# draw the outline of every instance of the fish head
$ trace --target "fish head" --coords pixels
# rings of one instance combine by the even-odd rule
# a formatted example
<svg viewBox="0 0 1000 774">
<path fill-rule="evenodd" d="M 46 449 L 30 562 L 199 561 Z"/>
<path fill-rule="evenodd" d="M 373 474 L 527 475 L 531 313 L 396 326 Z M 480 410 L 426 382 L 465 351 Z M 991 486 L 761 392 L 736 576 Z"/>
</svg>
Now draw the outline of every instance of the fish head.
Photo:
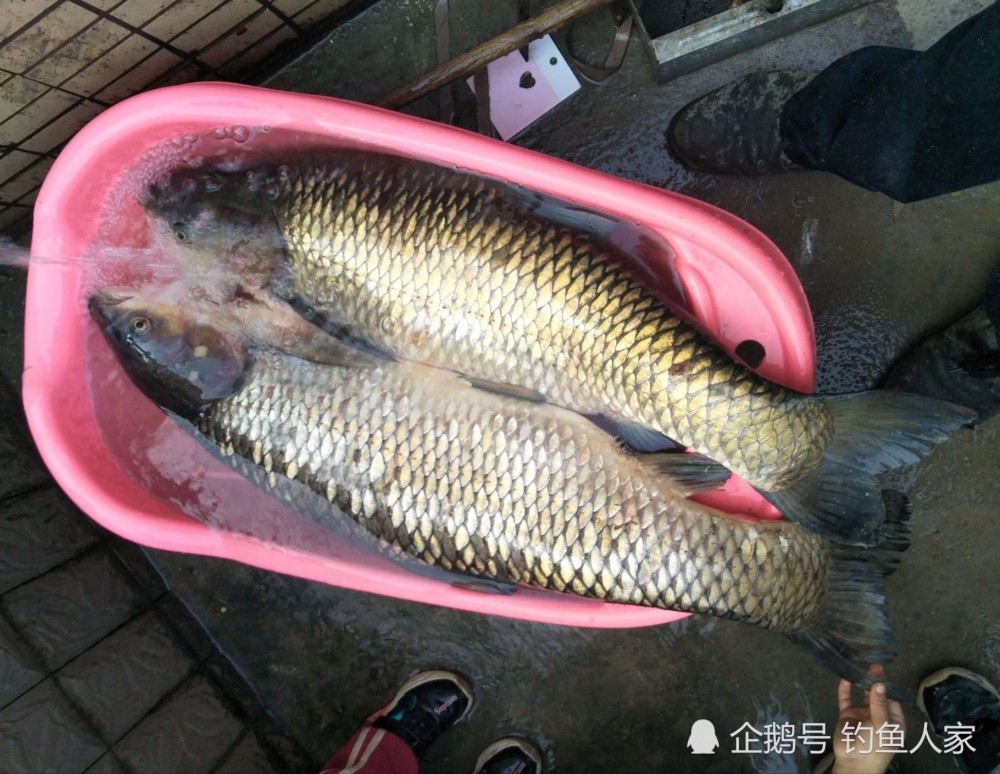
<svg viewBox="0 0 1000 774">
<path fill-rule="evenodd" d="M 89 300 L 89 309 L 125 370 L 145 394 L 160 406 L 188 419 L 196 419 L 214 402 L 227 398 L 239 389 L 248 360 L 248 344 L 239 327 L 228 318 L 224 307 L 208 302 L 172 300 L 169 292 L 160 292 L 154 285 L 138 289 L 102 289 L 92 294 Z"/>
<path fill-rule="evenodd" d="M 215 264 L 233 267 L 250 283 L 257 276 L 263 285 L 280 265 L 285 255 L 284 239 L 276 219 L 274 204 L 279 188 L 263 173 L 188 169 L 174 171 L 149 185 L 142 203 L 149 219 L 155 242 L 178 257 L 183 265 L 196 267 Z"/>
</svg>

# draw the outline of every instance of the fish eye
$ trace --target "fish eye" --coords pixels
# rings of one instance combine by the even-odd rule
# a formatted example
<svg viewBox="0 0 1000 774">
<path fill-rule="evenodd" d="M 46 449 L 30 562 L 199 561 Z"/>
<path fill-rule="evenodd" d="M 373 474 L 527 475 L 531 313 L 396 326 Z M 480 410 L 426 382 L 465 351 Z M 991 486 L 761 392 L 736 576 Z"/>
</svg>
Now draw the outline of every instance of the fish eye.
<svg viewBox="0 0 1000 774">
<path fill-rule="evenodd" d="M 141 337 L 146 335 L 151 331 L 153 326 L 151 318 L 141 315 L 137 315 L 130 320 L 128 326 L 130 332 L 135 335 Z"/>
<path fill-rule="evenodd" d="M 177 241 L 183 243 L 191 241 L 191 232 L 188 224 L 181 222 L 174 222 L 172 226 L 173 235 Z"/>
</svg>

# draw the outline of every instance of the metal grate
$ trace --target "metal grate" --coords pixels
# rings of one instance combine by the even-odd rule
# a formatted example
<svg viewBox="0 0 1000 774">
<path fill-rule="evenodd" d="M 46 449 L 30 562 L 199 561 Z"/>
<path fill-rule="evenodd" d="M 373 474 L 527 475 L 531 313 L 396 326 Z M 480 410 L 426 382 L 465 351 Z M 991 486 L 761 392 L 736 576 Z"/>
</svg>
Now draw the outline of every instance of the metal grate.
<svg viewBox="0 0 1000 774">
<path fill-rule="evenodd" d="M 41 184 L 60 149 L 83 125 L 107 107 L 131 95 L 150 88 L 184 82 L 215 79 L 252 81 L 265 60 L 299 50 L 312 41 L 315 32 L 357 4 L 356 0 L 186 0 L 159 3 L 152 0 L 16 0 L 4 3 L 0 17 L 0 233 L 17 240 L 30 232 L 32 207 Z"/>
</svg>

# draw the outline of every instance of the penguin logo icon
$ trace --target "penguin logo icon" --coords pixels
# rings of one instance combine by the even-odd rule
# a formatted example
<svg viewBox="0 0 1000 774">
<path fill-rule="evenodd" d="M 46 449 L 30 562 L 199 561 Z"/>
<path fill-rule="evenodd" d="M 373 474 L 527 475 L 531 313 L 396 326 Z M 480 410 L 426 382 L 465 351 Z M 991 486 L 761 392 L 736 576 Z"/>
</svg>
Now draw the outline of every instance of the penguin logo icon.
<svg viewBox="0 0 1000 774">
<path fill-rule="evenodd" d="M 720 746 L 713 723 L 706 719 L 699 719 L 693 723 L 687 744 L 693 754 L 714 754 L 716 749 Z"/>
</svg>

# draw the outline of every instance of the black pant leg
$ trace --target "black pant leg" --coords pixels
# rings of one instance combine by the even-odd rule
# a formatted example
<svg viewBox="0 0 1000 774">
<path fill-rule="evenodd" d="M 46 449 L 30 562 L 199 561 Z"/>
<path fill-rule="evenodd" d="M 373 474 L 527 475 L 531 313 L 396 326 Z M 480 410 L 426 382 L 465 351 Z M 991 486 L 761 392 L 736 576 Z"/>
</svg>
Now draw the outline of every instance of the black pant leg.
<svg viewBox="0 0 1000 774">
<path fill-rule="evenodd" d="M 881 192 L 906 203 L 1000 179 L 1000 1 L 953 29 L 924 53 L 888 47 L 865 47 L 834 62 L 789 101 L 782 114 L 781 127 L 787 155 L 804 166 L 833 172 L 863 187 Z"/>
</svg>

